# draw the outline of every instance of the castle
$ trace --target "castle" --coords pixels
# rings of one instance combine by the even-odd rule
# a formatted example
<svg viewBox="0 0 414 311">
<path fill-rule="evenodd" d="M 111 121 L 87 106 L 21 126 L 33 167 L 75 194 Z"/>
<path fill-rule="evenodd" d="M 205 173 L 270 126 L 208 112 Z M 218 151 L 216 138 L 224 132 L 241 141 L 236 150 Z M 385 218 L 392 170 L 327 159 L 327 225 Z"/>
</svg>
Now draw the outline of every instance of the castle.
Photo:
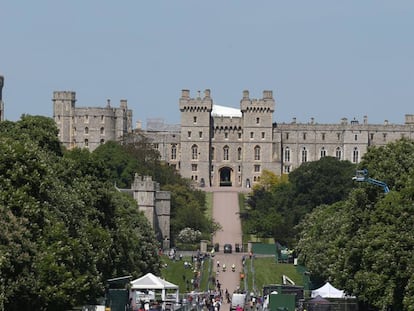
<svg viewBox="0 0 414 311">
<path fill-rule="evenodd" d="M 190 97 L 190 90 L 182 90 L 179 100 L 179 107 L 181 114 L 181 124 L 177 126 L 166 125 L 160 120 L 149 121 L 144 133 L 152 142 L 161 155 L 161 159 L 178 170 L 183 177 L 189 178 L 199 186 L 209 187 L 228 186 L 249 188 L 258 181 L 263 170 L 269 170 L 278 175 L 287 174 L 305 162 L 314 161 L 326 156 L 333 156 L 340 160 L 348 160 L 355 164 L 359 162 L 369 146 L 381 146 L 404 137 L 410 139 L 414 139 L 414 115 L 405 115 L 405 124 L 391 124 L 386 121 L 382 124 L 369 124 L 366 116 L 361 122 L 344 118 L 337 124 L 317 124 L 313 118 L 307 123 L 299 123 L 294 119 L 288 123 L 273 123 L 273 116 L 276 103 L 271 90 L 264 90 L 262 98 L 256 99 L 251 98 L 248 90 L 243 91 L 239 109 L 231 108 L 214 104 L 210 90 L 206 89 L 202 97 L 199 91 L 196 97 Z M 126 100 L 121 101 L 121 108 L 111 108 L 109 102 L 106 108 L 75 108 L 75 92 L 55 92 L 53 97 L 54 107 L 54 118 L 60 131 L 60 139 L 64 145 L 70 148 L 74 146 L 86 147 L 92 150 L 102 143 L 109 140 L 119 140 L 124 134 L 132 131 L 132 112 L 127 109 Z"/>
</svg>

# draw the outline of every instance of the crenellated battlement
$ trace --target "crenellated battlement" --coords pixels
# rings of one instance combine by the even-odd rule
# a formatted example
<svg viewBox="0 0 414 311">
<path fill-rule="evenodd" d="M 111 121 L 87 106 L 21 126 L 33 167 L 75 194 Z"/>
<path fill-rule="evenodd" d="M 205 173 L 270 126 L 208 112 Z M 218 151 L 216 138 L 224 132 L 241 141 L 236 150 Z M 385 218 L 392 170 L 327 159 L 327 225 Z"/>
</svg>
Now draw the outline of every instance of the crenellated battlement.
<svg viewBox="0 0 414 311">
<path fill-rule="evenodd" d="M 179 99 L 180 105 L 180 111 L 185 112 L 211 112 L 213 104 L 212 98 L 211 97 L 211 93 L 209 89 L 204 90 L 204 97 L 201 97 L 201 93 L 199 90 L 198 95 L 196 98 L 191 98 L 190 95 L 190 91 L 185 89 L 183 90 L 182 91 L 181 98 Z"/>
<path fill-rule="evenodd" d="M 53 101 L 58 100 L 66 100 L 75 101 L 76 99 L 76 92 L 70 91 L 54 91 L 53 94 Z"/>
<path fill-rule="evenodd" d="M 243 91 L 243 96 L 240 102 L 240 108 L 242 112 L 257 113 L 273 113 L 275 108 L 275 101 L 273 97 L 273 92 L 270 90 L 264 90 L 262 99 L 252 99 L 249 97 L 249 93 L 248 89 Z"/>
</svg>

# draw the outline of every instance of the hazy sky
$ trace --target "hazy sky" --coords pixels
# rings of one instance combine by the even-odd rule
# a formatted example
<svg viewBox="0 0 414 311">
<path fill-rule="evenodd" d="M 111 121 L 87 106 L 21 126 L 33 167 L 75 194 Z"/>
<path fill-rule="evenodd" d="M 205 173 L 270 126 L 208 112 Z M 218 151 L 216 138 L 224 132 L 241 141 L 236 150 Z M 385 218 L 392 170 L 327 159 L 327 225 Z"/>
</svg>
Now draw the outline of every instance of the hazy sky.
<svg viewBox="0 0 414 311">
<path fill-rule="evenodd" d="M 300 122 L 308 122 L 312 116 L 319 123 L 338 123 L 342 117 L 362 119 L 367 114 L 369 123 L 382 123 L 386 119 L 393 123 L 403 123 L 405 113 L 414 114 L 414 1 L 359 1 L 306 0 L 301 1 L 187 0 L 146 1 L 132 0 L 114 1 L 96 0 L 44 1 L 0 0 L 0 74 L 5 76 L 3 95 L 6 119 L 16 121 L 23 114 L 53 116 L 52 97 L 55 90 L 76 91 L 78 107 L 104 107 L 108 98 L 114 106 L 119 106 L 120 99 L 127 99 L 129 108 L 133 110 L 134 121 L 141 120 L 145 124 L 148 118 L 162 118 L 168 123 L 180 123 L 178 101 L 182 89 L 189 89 L 195 98 L 198 90 L 210 89 L 215 104 L 238 108 L 243 90 L 250 90 L 250 98 L 261 98 L 263 90 L 272 90 L 276 101 L 275 122 L 290 122 L 294 116 Z"/>
</svg>

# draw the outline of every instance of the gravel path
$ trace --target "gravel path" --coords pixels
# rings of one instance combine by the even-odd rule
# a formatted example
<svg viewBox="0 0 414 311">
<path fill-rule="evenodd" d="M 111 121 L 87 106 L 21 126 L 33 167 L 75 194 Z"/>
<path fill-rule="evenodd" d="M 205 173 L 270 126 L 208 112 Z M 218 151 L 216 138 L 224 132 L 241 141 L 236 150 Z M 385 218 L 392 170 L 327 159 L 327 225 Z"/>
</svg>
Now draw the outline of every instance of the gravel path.
<svg viewBox="0 0 414 311">
<path fill-rule="evenodd" d="M 235 244 L 242 244 L 242 234 L 239 213 L 238 192 L 236 188 L 224 187 L 220 188 L 214 188 L 209 191 L 213 191 L 213 219 L 220 224 L 222 228 L 221 230 L 217 232 L 213 238 L 213 243 L 219 243 L 219 252 L 216 252 L 215 257 L 215 262 L 219 261 L 221 267 L 224 262 L 227 268 L 224 273 L 222 269 L 217 269 L 217 278 L 221 284 L 221 288 L 223 292 L 227 289 L 230 294 L 239 286 L 240 279 L 241 263 L 243 253 L 235 253 Z M 232 254 L 223 253 L 223 248 L 224 244 L 231 244 L 233 249 Z M 236 264 L 236 270 L 234 273 L 231 269 L 232 264 Z M 224 310 L 228 310 L 229 305 L 223 304 Z"/>
</svg>

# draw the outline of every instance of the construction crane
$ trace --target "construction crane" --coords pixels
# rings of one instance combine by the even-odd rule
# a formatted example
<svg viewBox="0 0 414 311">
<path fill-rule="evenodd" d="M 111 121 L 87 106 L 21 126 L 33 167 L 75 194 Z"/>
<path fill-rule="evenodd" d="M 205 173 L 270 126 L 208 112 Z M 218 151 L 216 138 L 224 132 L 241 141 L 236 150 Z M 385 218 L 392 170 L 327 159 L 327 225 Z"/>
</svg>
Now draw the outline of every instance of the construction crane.
<svg viewBox="0 0 414 311">
<path fill-rule="evenodd" d="M 362 170 L 358 170 L 357 169 L 356 174 L 352 179 L 359 182 L 367 182 L 377 186 L 383 187 L 384 193 L 388 193 L 390 191 L 386 183 L 382 181 L 377 180 L 369 177 L 367 168 Z"/>
</svg>

